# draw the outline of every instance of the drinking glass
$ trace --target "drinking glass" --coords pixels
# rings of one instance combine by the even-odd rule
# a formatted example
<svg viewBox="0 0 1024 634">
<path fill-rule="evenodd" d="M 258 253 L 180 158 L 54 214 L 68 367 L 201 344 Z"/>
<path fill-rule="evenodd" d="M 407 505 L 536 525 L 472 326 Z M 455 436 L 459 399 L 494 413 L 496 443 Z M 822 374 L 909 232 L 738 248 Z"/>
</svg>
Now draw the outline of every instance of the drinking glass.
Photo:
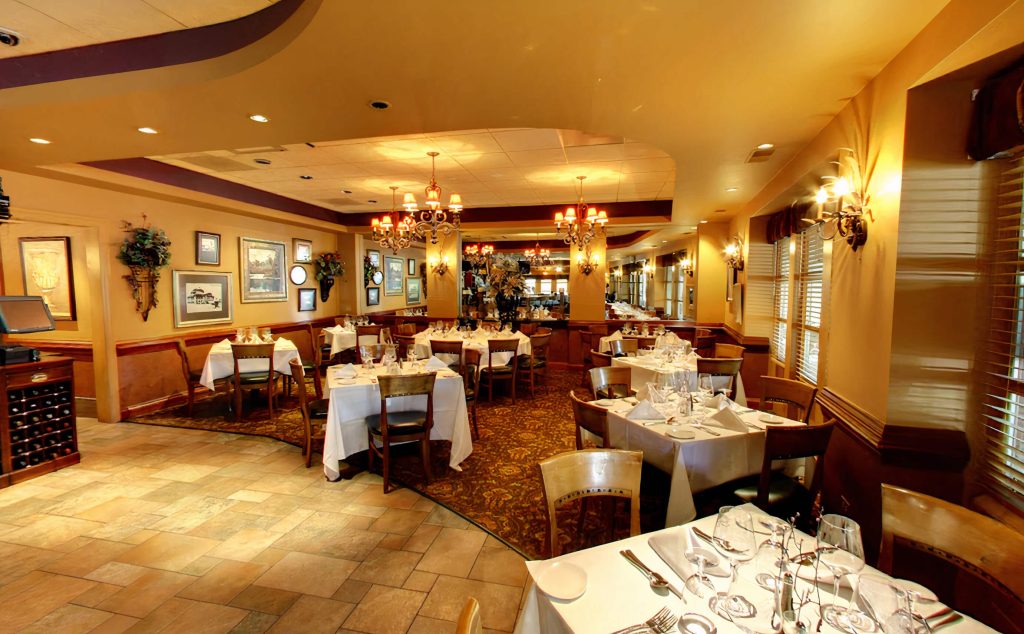
<svg viewBox="0 0 1024 634">
<path fill-rule="evenodd" d="M 269 343 L 272 341 L 271 332 L 270 328 L 261 328 L 259 332 L 261 341 L 265 343 Z"/>
<path fill-rule="evenodd" d="M 743 596 L 731 593 L 741 565 L 748 562 L 754 557 L 756 550 L 752 521 L 748 512 L 736 506 L 725 506 L 720 508 L 716 521 L 712 540 L 719 555 L 728 559 L 731 564 L 731 573 L 729 591 L 711 598 L 709 605 L 712 611 L 726 618 L 744 618 L 756 616 L 756 609 L 752 603 Z"/>
<path fill-rule="evenodd" d="M 235 343 L 243 343 L 245 340 L 245 328 L 236 328 Z"/>
<path fill-rule="evenodd" d="M 902 598 L 900 590 L 889 578 L 868 574 L 859 574 L 857 578 L 850 606 L 851 624 L 857 632 L 867 634 L 880 631 L 899 632 L 910 623 L 910 618 L 900 623 L 906 614 L 901 610 Z"/>
<path fill-rule="evenodd" d="M 777 581 L 779 577 L 786 569 L 787 559 L 783 542 L 769 539 L 761 544 L 758 548 L 754 560 L 754 565 L 756 572 L 755 581 L 759 587 L 774 593 L 777 588 Z"/>
<path fill-rule="evenodd" d="M 704 399 L 710 398 L 714 392 L 714 388 L 711 375 L 706 373 L 702 373 L 698 375 L 698 391 Z"/>
<path fill-rule="evenodd" d="M 705 590 L 713 594 L 715 590 L 710 578 L 705 572 L 706 565 L 717 565 L 717 556 L 711 551 L 701 548 L 693 548 L 685 552 L 685 557 L 688 562 L 696 567 L 696 572 L 688 576 L 684 581 L 685 588 L 698 597 L 703 599 Z"/>
<path fill-rule="evenodd" d="M 817 540 L 817 556 L 821 564 L 827 567 L 833 576 L 833 604 L 822 604 L 821 615 L 825 622 L 838 629 L 848 631 L 855 626 L 856 611 L 838 605 L 839 587 L 842 577 L 861 571 L 865 564 L 860 525 L 850 518 L 836 514 L 827 514 L 822 516 L 818 529 Z"/>
</svg>

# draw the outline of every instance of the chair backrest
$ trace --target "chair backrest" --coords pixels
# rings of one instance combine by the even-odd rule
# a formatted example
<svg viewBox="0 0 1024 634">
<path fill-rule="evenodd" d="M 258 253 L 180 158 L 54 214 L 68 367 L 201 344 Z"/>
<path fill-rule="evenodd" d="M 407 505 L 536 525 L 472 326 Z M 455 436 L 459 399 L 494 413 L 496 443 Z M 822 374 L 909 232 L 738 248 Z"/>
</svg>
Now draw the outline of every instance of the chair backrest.
<svg viewBox="0 0 1024 634">
<path fill-rule="evenodd" d="M 638 345 L 636 338 L 625 338 L 617 340 L 613 340 L 609 342 L 609 351 L 612 356 L 636 356 Z"/>
<path fill-rule="evenodd" d="M 463 357 L 463 377 L 468 389 L 476 390 L 479 376 L 481 353 L 479 349 L 471 348 L 466 348 Z"/>
<path fill-rule="evenodd" d="M 457 622 L 455 634 L 482 634 L 482 629 L 479 602 L 473 597 L 468 597 Z"/>
<path fill-rule="evenodd" d="M 176 347 L 181 365 L 183 376 L 187 386 L 190 380 L 191 369 L 185 343 L 183 340 L 179 339 L 176 342 Z"/>
<path fill-rule="evenodd" d="M 976 577 L 1004 596 L 999 607 L 1012 609 L 1019 616 L 1024 610 L 1024 535 L 996 520 L 958 505 L 927 495 L 882 483 L 882 538 L 878 568 L 892 574 L 895 543 L 935 555 Z M 1006 624 L 989 623 L 994 627 Z"/>
<path fill-rule="evenodd" d="M 402 323 L 397 328 L 397 335 L 415 335 L 417 332 L 417 327 L 415 323 Z"/>
<path fill-rule="evenodd" d="M 556 517 L 556 508 L 567 501 L 598 495 L 630 498 L 630 535 L 640 534 L 639 509 L 639 495 L 643 452 L 611 449 L 586 449 L 562 453 L 540 462 L 540 466 L 549 521 L 549 540 L 551 557 L 560 554 Z"/>
<path fill-rule="evenodd" d="M 431 339 L 430 342 L 431 354 L 442 354 L 461 355 L 463 351 L 463 341 L 452 341 Z"/>
<path fill-rule="evenodd" d="M 697 369 L 698 373 L 709 374 L 713 376 L 728 376 L 735 377 L 740 371 L 743 359 L 738 358 L 697 358 Z"/>
<path fill-rule="evenodd" d="M 424 434 L 428 439 L 433 422 L 433 395 L 436 373 L 431 372 L 426 373 L 407 375 L 378 375 L 378 381 L 380 396 L 381 426 L 380 424 L 381 435 L 386 443 L 389 435 L 388 426 L 386 422 L 388 409 L 387 400 L 391 398 L 414 396 L 426 396 L 426 414 L 424 426 Z"/>
<path fill-rule="evenodd" d="M 538 327 L 537 323 L 531 322 L 520 323 L 519 331 L 526 335 L 531 335 L 535 333 Z"/>
<path fill-rule="evenodd" d="M 590 369 L 590 380 L 592 392 L 595 399 L 608 398 L 623 398 L 630 395 L 631 379 L 631 369 L 627 367 L 608 367 L 595 367 Z"/>
<path fill-rule="evenodd" d="M 646 337 L 642 336 L 639 336 L 634 339 L 636 340 L 638 349 L 645 349 L 652 348 L 656 345 L 657 337 L 655 336 L 650 336 Z"/>
<path fill-rule="evenodd" d="M 267 371 L 269 379 L 274 376 L 273 369 L 274 343 L 250 344 L 238 344 L 232 343 L 231 347 L 234 363 L 233 368 L 235 384 L 238 385 L 240 377 L 239 364 L 239 360 L 252 359 L 267 359 Z"/>
<path fill-rule="evenodd" d="M 289 362 L 289 366 L 293 380 L 299 388 L 296 391 L 298 397 L 300 409 L 304 424 L 308 429 L 311 425 L 308 404 L 308 398 L 305 387 L 305 379 L 304 370 L 300 359 L 292 358 Z"/>
<path fill-rule="evenodd" d="M 609 448 L 607 424 L 607 410 L 589 403 L 579 398 L 574 392 L 570 392 L 570 398 L 572 402 L 575 425 L 576 443 L 577 449 L 583 449 L 583 440 L 582 429 L 601 438 L 601 448 Z"/>
<path fill-rule="evenodd" d="M 728 344 L 715 343 L 713 356 L 716 358 L 742 358 L 746 349 L 743 346 Z"/>
<path fill-rule="evenodd" d="M 518 352 L 519 342 L 518 338 L 510 339 L 488 339 L 488 349 L 489 353 L 488 364 L 489 367 L 494 367 L 494 353 L 499 352 L 513 352 L 510 362 L 506 365 L 510 365 L 514 368 L 518 368 L 518 355 L 514 353 Z"/>
<path fill-rule="evenodd" d="M 531 356 L 535 359 L 547 359 L 547 348 L 552 336 L 550 332 L 546 334 L 535 334 L 530 336 L 531 344 Z"/>
<path fill-rule="evenodd" d="M 594 367 L 598 368 L 603 367 L 610 367 L 612 358 L 610 354 L 600 352 L 596 350 L 591 350 L 590 354 Z"/>
<path fill-rule="evenodd" d="M 382 326 L 373 324 L 367 325 L 356 326 L 356 338 L 357 344 L 362 344 L 379 343 Z"/>
<path fill-rule="evenodd" d="M 594 335 L 600 336 L 607 336 L 609 333 L 609 326 L 605 323 L 600 324 L 592 324 L 588 327 L 588 331 Z"/>
<path fill-rule="evenodd" d="M 712 357 L 714 354 L 715 340 L 715 336 L 711 334 L 703 335 L 697 334 L 694 339 L 693 347 L 698 355 L 704 357 Z"/>
<path fill-rule="evenodd" d="M 409 350 L 415 346 L 415 335 L 404 335 L 400 334 L 393 337 L 398 350 L 397 354 L 398 354 L 400 358 L 405 358 L 407 355 Z"/>
<path fill-rule="evenodd" d="M 542 335 L 548 335 L 553 334 L 553 329 L 549 327 L 538 327 L 535 334 Z"/>
<path fill-rule="evenodd" d="M 367 344 L 357 345 L 356 350 L 359 363 L 363 363 L 368 359 L 372 359 L 375 363 L 381 360 L 387 349 L 388 345 L 386 344 L 374 343 L 376 344 Z"/>
<path fill-rule="evenodd" d="M 314 344 L 312 326 L 307 324 L 303 329 L 290 331 L 280 336 L 289 340 L 296 346 L 301 360 L 306 363 L 315 363 L 317 356 L 317 348 Z"/>
<path fill-rule="evenodd" d="M 817 390 L 815 386 L 800 381 L 768 376 L 762 376 L 762 394 L 761 399 L 762 409 L 771 409 L 772 405 L 777 403 L 794 406 L 800 409 L 802 422 L 807 423 Z"/>
<path fill-rule="evenodd" d="M 758 489 L 758 494 L 755 504 L 763 509 L 768 509 L 769 492 L 772 475 L 772 464 L 774 460 L 785 460 L 797 458 L 818 457 L 809 489 L 813 497 L 821 487 L 821 479 L 824 472 L 824 458 L 836 421 L 832 419 L 822 425 L 794 427 L 769 427 L 766 431 L 765 447 Z"/>
</svg>

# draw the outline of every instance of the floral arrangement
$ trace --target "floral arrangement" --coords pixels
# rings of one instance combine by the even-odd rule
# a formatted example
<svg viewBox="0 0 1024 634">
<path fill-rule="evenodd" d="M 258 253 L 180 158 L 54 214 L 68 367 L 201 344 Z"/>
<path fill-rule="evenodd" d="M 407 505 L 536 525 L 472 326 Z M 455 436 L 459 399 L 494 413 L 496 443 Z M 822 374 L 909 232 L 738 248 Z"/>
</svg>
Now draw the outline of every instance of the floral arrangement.
<svg viewBox="0 0 1024 634">
<path fill-rule="evenodd" d="M 493 297 L 510 298 L 522 296 L 526 291 L 526 281 L 524 276 L 520 273 L 518 259 L 510 256 L 498 256 L 493 262 L 487 277 L 489 295 Z"/>
<path fill-rule="evenodd" d="M 344 264 L 339 253 L 327 252 L 316 256 L 315 263 L 316 272 L 315 277 L 318 281 L 328 278 L 344 275 Z"/>
<path fill-rule="evenodd" d="M 155 269 L 168 265 L 171 256 L 169 248 L 172 244 L 163 230 L 146 226 L 136 227 L 125 220 L 122 224 L 123 230 L 129 234 L 122 243 L 118 256 L 119 261 L 130 267 L 140 267 L 148 269 Z"/>
<path fill-rule="evenodd" d="M 379 269 L 373 265 L 369 255 L 364 255 L 363 261 L 364 267 L 364 286 L 368 287 L 371 283 L 374 273 Z"/>
</svg>

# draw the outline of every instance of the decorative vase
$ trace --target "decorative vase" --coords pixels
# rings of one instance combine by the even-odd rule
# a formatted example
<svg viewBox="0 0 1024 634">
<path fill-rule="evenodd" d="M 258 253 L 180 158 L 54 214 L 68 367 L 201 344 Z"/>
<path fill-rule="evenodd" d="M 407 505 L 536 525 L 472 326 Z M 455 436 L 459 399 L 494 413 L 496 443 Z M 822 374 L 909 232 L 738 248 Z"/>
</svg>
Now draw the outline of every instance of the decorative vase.
<svg viewBox="0 0 1024 634">
<path fill-rule="evenodd" d="M 132 295 L 136 302 L 136 310 L 141 313 L 143 321 L 147 321 L 150 310 L 157 305 L 156 285 L 159 280 L 159 269 L 135 265 L 130 267 L 131 274 L 123 276 L 128 282 L 132 289 Z"/>
<path fill-rule="evenodd" d="M 500 321 L 504 324 L 506 323 L 511 324 L 516 317 L 516 312 L 521 299 L 517 294 L 510 297 L 500 293 L 495 295 L 495 301 L 499 314 Z"/>
<path fill-rule="evenodd" d="M 328 276 L 323 278 L 319 281 L 320 289 L 320 296 L 321 302 L 327 302 L 331 289 L 335 283 L 335 280 L 333 276 Z"/>
</svg>

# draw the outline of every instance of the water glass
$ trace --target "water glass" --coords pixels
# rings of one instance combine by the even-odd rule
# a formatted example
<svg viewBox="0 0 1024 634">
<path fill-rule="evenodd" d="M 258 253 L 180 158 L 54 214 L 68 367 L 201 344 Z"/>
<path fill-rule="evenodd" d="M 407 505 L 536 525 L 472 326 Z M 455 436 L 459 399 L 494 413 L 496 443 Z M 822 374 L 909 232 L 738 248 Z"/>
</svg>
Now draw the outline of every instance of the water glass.
<svg viewBox="0 0 1024 634">
<path fill-rule="evenodd" d="M 243 343 L 246 337 L 245 334 L 246 330 L 244 327 L 236 328 L 235 343 Z"/>
<path fill-rule="evenodd" d="M 750 601 L 741 595 L 732 593 L 735 582 L 739 575 L 739 567 L 753 559 L 756 551 L 752 520 L 749 513 L 741 508 L 733 506 L 722 506 L 717 517 L 712 540 L 719 555 L 728 559 L 732 565 L 732 574 L 730 580 L 730 592 L 712 598 L 708 605 L 716 614 L 723 613 L 728 619 L 752 617 L 756 615 L 756 608 Z"/>
<path fill-rule="evenodd" d="M 859 524 L 850 518 L 836 514 L 826 514 L 821 517 L 817 535 L 817 547 L 818 561 L 829 569 L 833 576 L 833 603 L 821 605 L 821 614 L 824 621 L 837 629 L 849 631 L 853 625 L 853 612 L 849 608 L 838 605 L 839 587 L 842 577 L 859 572 L 865 565 L 864 552 Z"/>
</svg>

